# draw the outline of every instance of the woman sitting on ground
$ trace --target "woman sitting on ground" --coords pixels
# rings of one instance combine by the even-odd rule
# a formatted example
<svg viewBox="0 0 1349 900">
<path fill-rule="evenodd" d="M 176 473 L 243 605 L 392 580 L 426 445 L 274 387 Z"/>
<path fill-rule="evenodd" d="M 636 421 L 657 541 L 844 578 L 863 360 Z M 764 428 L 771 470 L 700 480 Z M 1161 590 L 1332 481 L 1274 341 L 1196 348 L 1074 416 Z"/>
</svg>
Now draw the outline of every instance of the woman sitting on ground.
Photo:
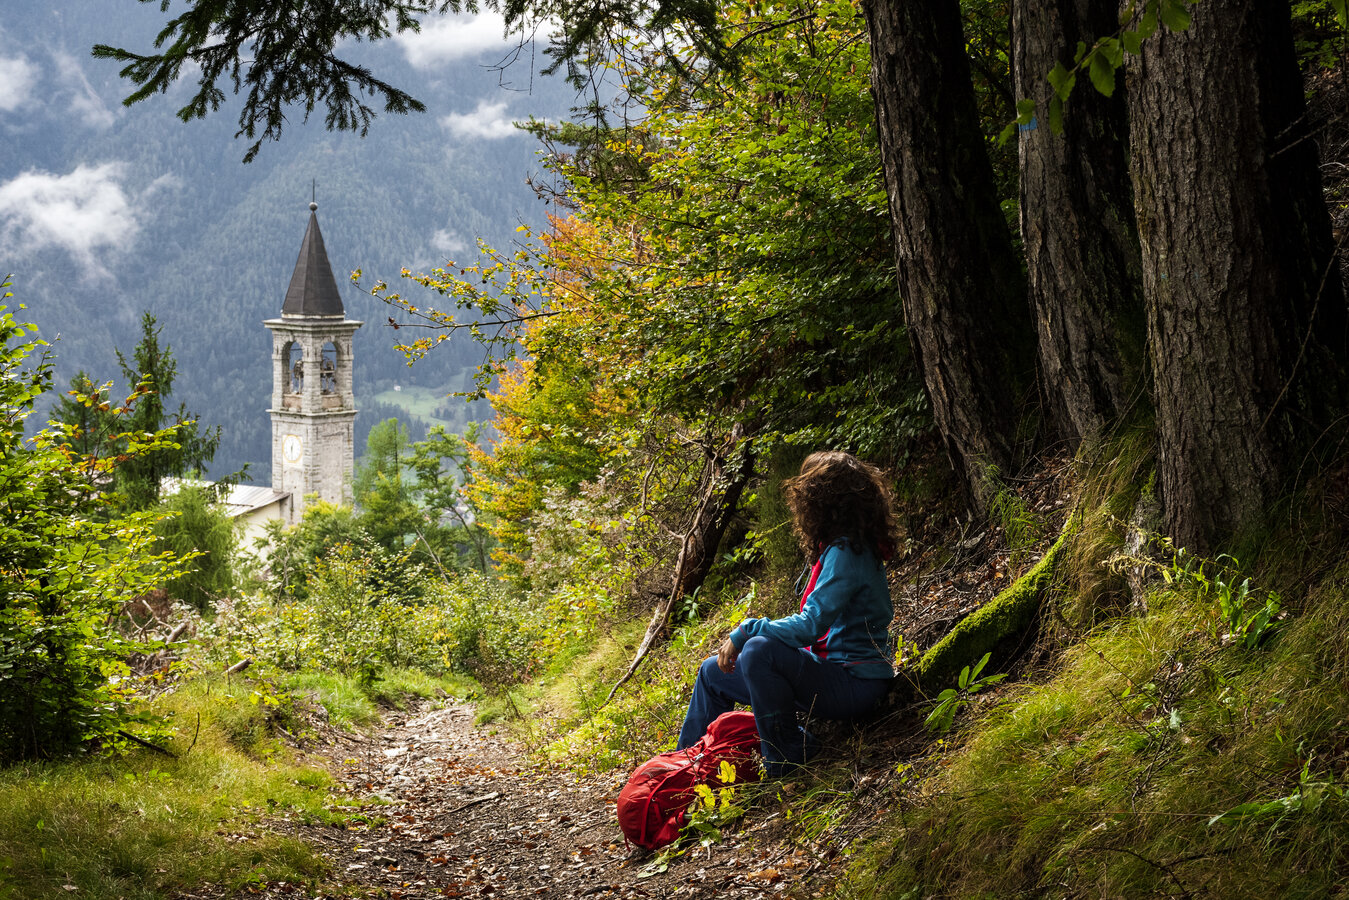
<svg viewBox="0 0 1349 900">
<path fill-rule="evenodd" d="M 893 613 L 883 562 L 893 551 L 894 518 L 888 492 L 877 469 L 846 452 L 815 452 L 803 462 L 799 476 L 784 481 L 785 494 L 802 548 L 813 565 L 798 614 L 774 620 L 753 617 L 743 621 L 700 668 L 677 747 L 685 749 L 702 737 L 711 722 L 739 702 L 752 705 L 768 776 L 778 777 L 809 758 L 813 737 L 796 724 L 798 710 L 817 718 L 850 719 L 867 713 L 887 694 L 893 673 L 888 629 Z"/>
</svg>

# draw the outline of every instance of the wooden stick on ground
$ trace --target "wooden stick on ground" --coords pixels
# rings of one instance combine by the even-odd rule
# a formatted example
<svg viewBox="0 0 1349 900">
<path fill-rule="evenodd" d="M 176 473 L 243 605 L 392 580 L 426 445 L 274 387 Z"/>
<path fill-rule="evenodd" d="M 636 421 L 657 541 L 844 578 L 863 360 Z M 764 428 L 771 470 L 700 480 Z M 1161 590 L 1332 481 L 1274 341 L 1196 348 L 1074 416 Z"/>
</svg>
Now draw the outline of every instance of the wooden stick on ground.
<svg viewBox="0 0 1349 900">
<path fill-rule="evenodd" d="M 486 802 L 497 799 L 501 796 L 500 792 L 494 792 L 464 803 L 448 812 L 446 815 L 451 815 L 473 806 Z"/>
<path fill-rule="evenodd" d="M 168 750 L 120 729 L 116 734 L 150 750 L 172 758 L 177 759 L 176 755 Z"/>
</svg>

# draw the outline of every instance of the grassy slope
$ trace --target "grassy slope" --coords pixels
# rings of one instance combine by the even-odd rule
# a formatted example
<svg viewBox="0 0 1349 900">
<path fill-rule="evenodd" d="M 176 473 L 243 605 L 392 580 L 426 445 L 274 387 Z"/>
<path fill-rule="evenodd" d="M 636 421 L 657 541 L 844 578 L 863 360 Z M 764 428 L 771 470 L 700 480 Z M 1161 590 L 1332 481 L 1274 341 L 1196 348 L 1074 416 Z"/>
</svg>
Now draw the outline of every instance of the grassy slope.
<svg viewBox="0 0 1349 900">
<path fill-rule="evenodd" d="M 0 898 L 41 898 L 77 895 L 84 898 L 155 898 L 205 882 L 239 888 L 258 880 L 315 881 L 325 870 L 318 857 L 295 839 L 260 832 L 249 842 L 231 840 L 230 834 L 249 833 L 260 814 L 279 811 L 322 820 L 330 819 L 327 774 L 285 763 L 277 745 L 268 738 L 266 702 L 253 703 L 253 688 L 243 680 L 201 679 L 168 699 L 164 707 L 184 725 L 171 746 L 178 759 L 142 751 L 118 758 L 78 760 L 13 767 L 0 772 Z"/>
<path fill-rule="evenodd" d="M 1204 580 L 1183 576 L 1154 581 L 1146 615 L 1123 615 L 1074 637 L 1048 671 L 1039 672 L 964 724 L 955 742 L 934 746 L 893 799 L 890 819 L 837 892 L 850 897 L 1166 896 L 1297 897 L 1342 896 L 1349 890 L 1349 866 L 1342 840 L 1349 823 L 1345 771 L 1349 756 L 1349 613 L 1345 600 L 1349 565 L 1332 567 L 1288 606 L 1283 630 L 1253 650 L 1224 636 L 1212 566 Z M 1267 589 L 1288 586 L 1268 562 L 1255 580 Z M 1072 565 L 1100 567 L 1102 560 L 1076 552 Z M 1247 612 L 1263 608 L 1265 593 L 1257 589 L 1247 603 Z M 1083 540 L 1103 547 L 1119 543 L 1108 536 L 1087 534 Z M 1070 593 L 1060 592 L 1060 609 L 1078 606 Z M 1304 559 L 1285 571 L 1304 571 L 1315 565 Z"/>
<path fill-rule="evenodd" d="M 219 884 L 234 892 L 256 884 L 284 881 L 299 885 L 322 885 L 328 873 L 322 859 L 302 842 L 258 825 L 264 819 L 290 818 L 328 823 L 342 823 L 347 814 L 331 793 L 328 773 L 299 763 L 276 738 L 278 724 L 291 730 L 304 727 L 291 708 L 296 696 L 318 699 L 334 724 L 353 724 L 374 721 L 373 700 L 383 702 L 465 688 L 468 680 L 437 680 L 416 672 L 392 671 L 372 693 L 337 675 L 299 676 L 275 683 L 240 677 L 201 676 L 188 679 L 155 702 L 156 711 L 171 716 L 176 733 L 169 746 L 177 759 L 141 750 L 125 756 L 22 765 L 0 770 L 0 900 L 28 900 L 76 896 L 90 900 L 155 900 L 204 884 Z"/>
</svg>

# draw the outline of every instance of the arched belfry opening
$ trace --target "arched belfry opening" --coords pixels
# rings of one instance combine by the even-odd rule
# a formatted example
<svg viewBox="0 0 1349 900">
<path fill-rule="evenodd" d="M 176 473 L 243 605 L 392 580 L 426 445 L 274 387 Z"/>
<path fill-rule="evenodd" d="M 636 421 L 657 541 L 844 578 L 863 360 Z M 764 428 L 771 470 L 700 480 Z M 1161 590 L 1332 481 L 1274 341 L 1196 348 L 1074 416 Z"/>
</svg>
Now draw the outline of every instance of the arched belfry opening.
<svg viewBox="0 0 1349 900">
<path fill-rule="evenodd" d="M 284 398 L 284 405 L 291 408 L 298 408 L 298 397 L 302 394 L 304 373 L 302 349 L 296 341 L 286 341 L 281 349 L 282 363 L 282 391 Z"/>
<path fill-rule="evenodd" d="M 347 318 L 317 220 L 317 204 L 311 201 L 309 221 L 282 305 L 281 317 L 264 322 L 273 334 L 273 394 L 270 412 L 273 434 L 272 489 L 291 493 L 289 522 L 298 521 L 310 496 L 338 505 L 349 501 L 349 487 L 354 464 L 354 421 L 356 413 L 352 377 L 352 338 L 362 323 Z"/>
<path fill-rule="evenodd" d="M 337 382 L 337 364 L 338 354 L 336 346 L 333 342 L 327 341 L 322 348 L 320 362 L 320 393 L 325 396 L 330 396 L 338 393 Z"/>
</svg>

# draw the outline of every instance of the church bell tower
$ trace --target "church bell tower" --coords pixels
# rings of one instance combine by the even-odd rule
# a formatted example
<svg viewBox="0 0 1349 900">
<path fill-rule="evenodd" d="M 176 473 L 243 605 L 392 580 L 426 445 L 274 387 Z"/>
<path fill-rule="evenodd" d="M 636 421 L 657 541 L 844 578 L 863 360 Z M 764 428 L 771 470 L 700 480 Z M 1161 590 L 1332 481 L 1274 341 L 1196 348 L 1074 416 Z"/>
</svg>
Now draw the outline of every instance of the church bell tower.
<svg viewBox="0 0 1349 900">
<path fill-rule="evenodd" d="M 348 503 L 354 463 L 354 421 L 356 414 L 352 381 L 352 337 L 362 323 L 347 319 L 316 217 L 317 203 L 309 203 L 311 213 L 292 278 L 286 293 L 280 318 L 264 321 L 273 334 L 273 389 L 270 413 L 272 425 L 272 489 L 292 493 L 288 524 L 298 522 L 311 495 L 334 504 Z"/>
</svg>

